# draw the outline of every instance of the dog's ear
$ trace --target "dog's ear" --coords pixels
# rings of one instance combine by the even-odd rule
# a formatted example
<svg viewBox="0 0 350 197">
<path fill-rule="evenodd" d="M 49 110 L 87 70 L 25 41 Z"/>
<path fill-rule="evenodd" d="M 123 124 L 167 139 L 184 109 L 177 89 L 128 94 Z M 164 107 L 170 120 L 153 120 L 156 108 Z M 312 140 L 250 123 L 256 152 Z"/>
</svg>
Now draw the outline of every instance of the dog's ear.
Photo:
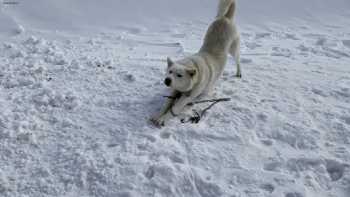
<svg viewBox="0 0 350 197">
<path fill-rule="evenodd" d="M 187 69 L 186 68 L 186 72 L 192 77 L 196 74 L 197 71 L 195 70 L 197 69 L 191 68 Z"/>
<path fill-rule="evenodd" d="M 174 65 L 174 62 L 168 57 L 167 56 L 167 60 L 168 68 L 169 68 Z"/>
</svg>

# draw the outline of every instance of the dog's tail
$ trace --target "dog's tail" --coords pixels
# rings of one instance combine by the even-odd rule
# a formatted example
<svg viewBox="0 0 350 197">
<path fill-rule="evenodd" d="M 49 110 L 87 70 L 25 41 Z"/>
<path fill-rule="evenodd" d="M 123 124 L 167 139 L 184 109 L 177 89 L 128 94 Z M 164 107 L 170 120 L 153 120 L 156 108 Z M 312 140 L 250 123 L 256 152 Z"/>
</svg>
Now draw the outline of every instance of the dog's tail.
<svg viewBox="0 0 350 197">
<path fill-rule="evenodd" d="M 234 0 L 218 0 L 220 1 L 219 4 L 217 18 L 227 18 L 231 20 L 234 18 L 235 11 L 236 7 L 236 1 Z"/>
</svg>

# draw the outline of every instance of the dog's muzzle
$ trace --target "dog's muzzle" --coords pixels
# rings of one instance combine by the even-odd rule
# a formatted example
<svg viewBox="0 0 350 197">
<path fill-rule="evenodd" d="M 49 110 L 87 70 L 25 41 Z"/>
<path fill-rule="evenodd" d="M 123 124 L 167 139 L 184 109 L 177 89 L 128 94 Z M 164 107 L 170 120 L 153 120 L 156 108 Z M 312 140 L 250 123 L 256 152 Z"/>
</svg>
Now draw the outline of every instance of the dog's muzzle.
<svg viewBox="0 0 350 197">
<path fill-rule="evenodd" d="M 170 78 L 166 78 L 164 81 L 164 82 L 166 86 L 170 86 L 171 84 L 171 79 Z"/>
</svg>

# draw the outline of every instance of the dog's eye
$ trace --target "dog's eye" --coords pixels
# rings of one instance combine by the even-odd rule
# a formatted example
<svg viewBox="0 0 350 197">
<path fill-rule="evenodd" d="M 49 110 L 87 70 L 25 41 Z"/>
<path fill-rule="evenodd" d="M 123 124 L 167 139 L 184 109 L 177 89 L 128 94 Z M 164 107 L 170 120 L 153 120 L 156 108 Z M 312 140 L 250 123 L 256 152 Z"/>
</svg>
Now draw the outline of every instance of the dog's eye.
<svg viewBox="0 0 350 197">
<path fill-rule="evenodd" d="M 174 72 L 170 71 L 169 70 L 169 74 L 172 74 Z"/>
<path fill-rule="evenodd" d="M 181 74 L 177 74 L 177 77 L 181 78 L 183 76 Z"/>
</svg>

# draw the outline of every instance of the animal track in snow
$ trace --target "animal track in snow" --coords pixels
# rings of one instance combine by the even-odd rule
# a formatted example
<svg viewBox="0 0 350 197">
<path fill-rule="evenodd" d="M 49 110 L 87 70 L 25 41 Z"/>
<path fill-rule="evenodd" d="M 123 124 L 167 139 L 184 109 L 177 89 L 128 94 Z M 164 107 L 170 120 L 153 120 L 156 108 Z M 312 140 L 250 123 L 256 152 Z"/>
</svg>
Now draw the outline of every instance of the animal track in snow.
<svg viewBox="0 0 350 197">
<path fill-rule="evenodd" d="M 161 138 L 164 139 L 169 139 L 171 135 L 171 133 L 169 132 L 162 132 L 160 135 Z"/>
<path fill-rule="evenodd" d="M 261 140 L 262 144 L 263 144 L 267 146 L 272 146 L 273 144 L 273 140 L 267 139 L 263 139 Z"/>
<path fill-rule="evenodd" d="M 297 192 L 289 192 L 291 193 L 286 193 L 285 197 L 304 197 L 301 193 Z"/>
<path fill-rule="evenodd" d="M 257 39 L 267 38 L 271 37 L 271 33 L 267 32 L 263 33 L 257 33 L 255 37 Z"/>
<path fill-rule="evenodd" d="M 288 49 L 286 49 L 278 47 L 273 47 L 272 50 L 273 52 L 269 55 L 274 56 L 280 57 L 279 56 L 283 57 L 287 57 L 287 58 L 291 57 L 293 53 Z"/>
<path fill-rule="evenodd" d="M 195 179 L 195 184 L 198 191 L 200 193 L 201 197 L 217 197 L 222 196 L 223 193 L 220 187 L 217 185 L 216 184 L 205 181 L 200 178 L 196 176 Z"/>
<path fill-rule="evenodd" d="M 272 193 L 275 189 L 274 185 L 270 183 L 268 183 L 260 185 L 260 188 L 270 193 Z"/>
<path fill-rule="evenodd" d="M 245 44 L 245 45 L 248 49 L 253 50 L 257 48 L 262 47 L 262 45 L 260 44 L 255 43 L 257 42 L 247 42 L 243 44 Z"/>
<path fill-rule="evenodd" d="M 271 162 L 264 164 L 264 165 L 263 169 L 267 171 L 273 171 L 277 172 L 281 171 L 282 166 L 283 168 L 283 163 L 278 161 L 271 161 Z"/>
<path fill-rule="evenodd" d="M 350 98 L 350 88 L 341 88 L 337 90 L 333 90 L 332 93 L 332 95 L 337 98 L 341 98 L 345 99 L 346 97 L 346 99 Z"/>
<path fill-rule="evenodd" d="M 350 114 L 349 116 L 344 116 L 340 118 L 348 125 L 350 125 Z"/>
<path fill-rule="evenodd" d="M 241 63 L 245 64 L 249 64 L 253 62 L 253 60 L 249 58 L 242 58 L 240 59 Z"/>
<path fill-rule="evenodd" d="M 169 157 L 172 162 L 177 163 L 184 164 L 185 162 L 178 154 L 174 153 L 175 154 L 171 154 L 170 157 Z"/>
<path fill-rule="evenodd" d="M 145 175 L 148 179 L 152 179 L 153 178 L 155 173 L 154 168 L 154 166 L 150 166 L 145 173 Z"/>
<path fill-rule="evenodd" d="M 78 102 L 77 98 L 74 94 L 69 92 L 65 94 L 60 94 L 48 89 L 43 89 L 41 92 L 33 96 L 33 101 L 37 106 L 38 107 L 44 106 L 48 106 L 60 108 L 61 107 L 68 110 L 72 110 L 78 106 Z"/>
<path fill-rule="evenodd" d="M 257 115 L 257 119 L 262 121 L 265 122 L 267 121 L 268 117 L 265 113 L 260 113 Z"/>
<path fill-rule="evenodd" d="M 124 76 L 124 80 L 127 82 L 132 83 L 130 82 L 135 82 L 136 81 L 136 77 L 132 74 L 125 74 Z"/>
<path fill-rule="evenodd" d="M 326 160 L 326 168 L 329 175 L 332 180 L 332 181 L 336 181 L 342 178 L 344 173 L 345 167 L 344 165 L 334 160 Z"/>
<path fill-rule="evenodd" d="M 285 34 L 285 38 L 293 40 L 300 40 L 300 38 L 297 38 L 299 37 L 295 34 L 287 33 Z"/>
<path fill-rule="evenodd" d="M 350 40 L 342 40 L 343 45 L 349 48 L 350 48 Z"/>
<path fill-rule="evenodd" d="M 322 97 L 327 97 L 326 93 L 323 93 L 325 92 L 321 90 L 316 88 L 312 88 L 312 90 L 311 91 L 315 94 Z"/>
</svg>

